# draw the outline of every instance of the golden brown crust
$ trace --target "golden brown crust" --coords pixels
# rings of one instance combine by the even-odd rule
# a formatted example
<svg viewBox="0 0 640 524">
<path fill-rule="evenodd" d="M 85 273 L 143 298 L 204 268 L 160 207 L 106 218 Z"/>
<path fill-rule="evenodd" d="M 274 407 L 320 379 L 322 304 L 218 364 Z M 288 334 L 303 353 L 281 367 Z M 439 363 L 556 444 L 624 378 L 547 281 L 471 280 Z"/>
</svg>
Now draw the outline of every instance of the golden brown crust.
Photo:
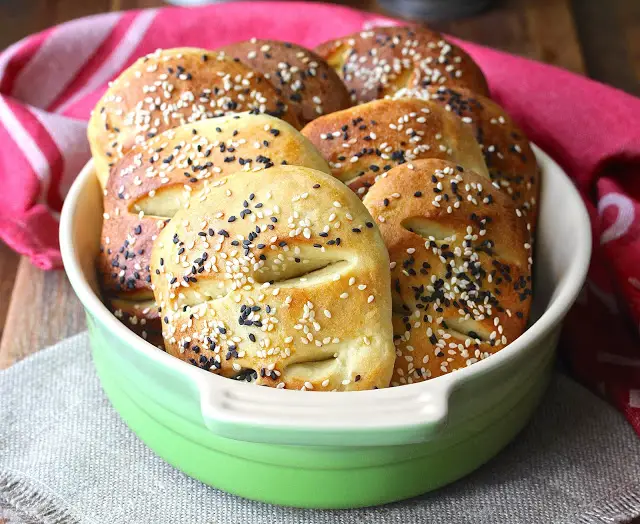
<svg viewBox="0 0 640 524">
<path fill-rule="evenodd" d="M 383 178 L 388 170 L 405 162 L 423 158 L 440 158 L 454 162 L 488 177 L 482 153 L 470 128 L 462 123 L 458 118 L 435 103 L 416 99 L 400 99 L 396 100 L 378 100 L 318 118 L 301 131 L 316 147 L 328 162 L 334 175 L 362 197 L 377 179 Z"/>
<path fill-rule="evenodd" d="M 483 73 L 474 61 L 460 48 L 444 39 L 441 34 L 421 27 L 380 27 L 354 34 L 322 44 L 316 48 L 316 52 L 333 67 L 343 80 L 352 96 L 354 102 L 362 103 L 390 95 L 402 88 L 422 88 L 433 85 L 468 88 L 475 92 L 488 96 L 488 88 Z"/>
<path fill-rule="evenodd" d="M 150 288 L 149 263 L 153 243 L 158 233 L 179 208 L 187 206 L 191 198 L 200 198 L 218 179 L 241 170 L 249 171 L 258 176 L 271 166 L 286 163 L 308 166 L 329 173 L 329 167 L 320 155 L 302 135 L 286 122 L 270 116 L 245 113 L 210 119 L 182 126 L 166 131 L 142 144 L 136 145 L 114 168 L 105 190 L 103 225 L 100 250 L 96 263 L 101 286 L 106 297 L 116 297 L 132 302 L 144 302 L 154 299 Z M 157 318 L 142 316 L 152 324 L 157 324 Z"/>
<path fill-rule="evenodd" d="M 280 41 L 252 39 L 248 41 L 234 43 L 217 50 L 259 72 L 274 85 L 278 93 L 296 115 L 302 126 L 319 116 L 351 107 L 351 102 L 347 89 L 337 73 L 317 54 L 298 45 Z"/>
<path fill-rule="evenodd" d="M 288 110 L 286 102 L 278 96 L 274 87 L 259 73 L 238 62 L 210 51 L 194 48 L 178 48 L 157 51 L 138 60 L 114 80 L 93 111 L 88 126 L 88 135 L 97 175 L 104 188 L 111 166 L 134 145 L 176 126 L 234 112 L 252 111 L 271 114 L 284 119 L 297 128 L 301 127 L 294 113 Z"/>
<path fill-rule="evenodd" d="M 241 172 L 221 180 L 202 200 L 195 198 L 189 208 L 180 209 L 155 242 L 151 263 L 155 298 L 161 310 L 166 348 L 170 354 L 228 378 L 253 374 L 257 384 L 298 389 L 329 390 L 354 390 L 388 386 L 395 358 L 392 339 L 390 287 L 387 250 L 366 208 L 350 190 L 330 175 L 305 167 L 281 166 L 266 170 L 260 178 Z"/>
<path fill-rule="evenodd" d="M 464 124 L 469 126 L 481 147 L 491 179 L 508 195 L 527 222 L 530 231 L 533 237 L 537 220 L 537 205 L 540 187 L 539 171 L 533 151 L 525 134 L 506 112 L 496 102 L 467 90 L 433 86 L 425 90 L 414 91 L 404 90 L 395 95 L 405 97 L 415 97 L 433 101 L 441 105 L 447 110 L 460 117 Z"/>
<path fill-rule="evenodd" d="M 420 382 L 465 367 L 498 351 L 514 340 L 524 331 L 530 307 L 532 282 L 527 260 L 531 253 L 524 222 L 518 218 L 508 197 L 479 175 L 448 162 L 437 160 L 420 160 L 393 168 L 387 177 L 375 184 L 364 199 L 364 203 L 378 224 L 390 254 L 392 295 L 394 307 L 394 336 L 397 357 L 392 385 Z"/>
</svg>

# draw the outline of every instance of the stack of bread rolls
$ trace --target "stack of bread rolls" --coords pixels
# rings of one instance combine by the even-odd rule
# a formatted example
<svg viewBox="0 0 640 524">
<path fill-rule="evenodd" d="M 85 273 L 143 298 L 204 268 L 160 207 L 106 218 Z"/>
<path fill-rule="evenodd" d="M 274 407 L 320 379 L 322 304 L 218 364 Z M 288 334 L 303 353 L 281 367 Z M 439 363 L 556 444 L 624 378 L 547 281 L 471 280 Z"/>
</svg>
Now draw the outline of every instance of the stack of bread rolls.
<svg viewBox="0 0 640 524">
<path fill-rule="evenodd" d="M 538 166 L 526 136 L 499 105 L 491 99 L 483 72 L 466 53 L 434 31 L 413 27 L 378 28 L 322 44 L 314 52 L 291 43 L 254 39 L 213 50 L 186 48 L 161 50 L 140 59 L 113 81 L 92 114 L 88 130 L 96 174 L 104 190 L 104 219 L 97 270 L 105 304 L 134 332 L 178 358 L 221 376 L 278 388 L 329 391 L 372 389 L 420 382 L 464 368 L 504 348 L 525 331 L 532 294 L 532 252 L 539 188 Z"/>
</svg>

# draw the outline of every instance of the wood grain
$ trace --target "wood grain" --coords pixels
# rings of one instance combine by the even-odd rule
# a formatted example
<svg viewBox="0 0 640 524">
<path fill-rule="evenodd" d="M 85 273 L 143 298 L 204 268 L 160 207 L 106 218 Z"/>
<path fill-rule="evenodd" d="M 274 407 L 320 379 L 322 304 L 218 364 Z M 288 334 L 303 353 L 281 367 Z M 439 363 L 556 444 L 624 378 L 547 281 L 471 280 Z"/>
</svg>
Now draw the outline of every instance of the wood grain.
<svg viewBox="0 0 640 524">
<path fill-rule="evenodd" d="M 0 346 L 0 369 L 4 369 L 13 363 L 45 347 L 60 341 L 83 330 L 86 324 L 83 310 L 64 272 L 60 271 L 45 272 L 33 266 L 26 258 L 22 258 L 19 263 L 6 318 L 5 327 Z"/>
<path fill-rule="evenodd" d="M 9 305 L 10 299 L 12 293 L 16 274 L 20 257 L 0 240 L 0 339 L 1 341 Z"/>
<path fill-rule="evenodd" d="M 640 2 L 636 0 L 573 0 L 573 9 L 579 36 L 582 43 L 587 74 L 592 77 L 611 84 L 636 95 L 640 95 Z"/>
<path fill-rule="evenodd" d="M 47 0 L 30 0 L 29 2 L 13 1 L 0 2 L 0 20 L 2 20 L 2 31 L 0 31 L 0 47 L 4 48 L 30 34 L 42 30 L 52 23 L 47 21 Z"/>
<path fill-rule="evenodd" d="M 541 61 L 560 66 L 576 73 L 584 74 L 585 70 L 581 47 L 574 22 L 570 0 L 539 0 L 533 3 L 526 0 L 521 0 L 520 3 L 526 18 L 530 41 L 535 51 L 535 58 Z"/>
<path fill-rule="evenodd" d="M 501 3 L 500 7 L 471 18 L 433 24 L 438 29 L 448 34 L 516 54 L 566 68 L 577 73 L 584 73 L 584 65 L 572 14 L 570 0 L 510 0 Z"/>
<path fill-rule="evenodd" d="M 160 0 L 111 0 L 110 3 L 111 10 L 115 11 L 133 9 L 150 8 L 157 7 L 165 5 L 170 5 Z"/>
</svg>

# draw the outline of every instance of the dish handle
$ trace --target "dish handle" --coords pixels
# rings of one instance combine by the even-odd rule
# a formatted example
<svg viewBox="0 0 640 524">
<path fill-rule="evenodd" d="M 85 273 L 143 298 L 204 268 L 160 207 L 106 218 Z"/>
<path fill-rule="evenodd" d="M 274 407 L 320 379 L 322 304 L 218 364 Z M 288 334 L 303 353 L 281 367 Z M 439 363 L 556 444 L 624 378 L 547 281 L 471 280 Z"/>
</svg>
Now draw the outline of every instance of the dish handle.
<svg viewBox="0 0 640 524">
<path fill-rule="evenodd" d="M 384 446 L 414 444 L 428 441 L 445 425 L 452 382 L 440 379 L 410 386 L 380 390 L 351 392 L 310 392 L 283 390 L 261 387 L 207 374 L 198 380 L 202 416 L 205 424 L 210 431 L 221 437 L 242 441 L 283 445 L 318 446 Z"/>
</svg>

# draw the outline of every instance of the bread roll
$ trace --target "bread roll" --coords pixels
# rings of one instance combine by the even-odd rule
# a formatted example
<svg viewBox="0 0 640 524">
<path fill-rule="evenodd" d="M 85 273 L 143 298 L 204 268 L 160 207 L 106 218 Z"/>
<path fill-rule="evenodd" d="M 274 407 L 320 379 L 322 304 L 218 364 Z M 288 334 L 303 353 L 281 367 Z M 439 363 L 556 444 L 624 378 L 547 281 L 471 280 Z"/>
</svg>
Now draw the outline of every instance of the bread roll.
<svg viewBox="0 0 640 524">
<path fill-rule="evenodd" d="M 477 65 L 462 49 L 447 41 L 438 33 L 421 27 L 380 27 L 324 43 L 316 48 L 316 52 L 332 66 L 341 77 L 348 88 L 354 102 L 361 103 L 384 97 L 404 88 L 423 88 L 430 85 L 444 85 L 454 87 L 464 87 L 481 94 L 488 95 L 488 88 L 483 73 Z"/>
<path fill-rule="evenodd" d="M 467 90 L 433 86 L 425 90 L 402 90 L 394 96 L 405 97 L 409 96 L 434 101 L 461 118 L 463 123 L 469 126 L 481 147 L 490 177 L 510 198 L 524 218 L 533 236 L 537 220 L 537 205 L 540 187 L 539 171 L 533 151 L 525 134 L 504 110 L 496 103 L 490 99 Z"/>
<path fill-rule="evenodd" d="M 259 177 L 265 169 L 285 163 L 307 166 L 329 173 L 329 167 L 308 140 L 286 122 L 267 115 L 243 113 L 205 120 L 168 130 L 141 144 L 134 145 L 129 153 L 114 167 L 104 194 L 104 214 L 100 253 L 97 260 L 97 267 L 102 289 L 109 301 L 115 298 L 128 301 L 131 311 L 148 311 L 144 304 L 153 298 L 150 286 L 149 263 L 153 241 L 166 222 L 181 208 L 188 206 L 191 200 L 203 198 L 221 178 L 238 171 L 248 171 L 252 176 Z M 152 311 L 151 316 L 141 314 L 136 325 L 144 318 L 147 322 L 147 330 L 160 331 L 159 321 Z"/>
<path fill-rule="evenodd" d="M 385 176 L 388 170 L 397 165 L 420 158 L 439 158 L 455 162 L 484 176 L 488 176 L 482 153 L 470 128 L 462 123 L 458 118 L 435 103 L 414 99 L 378 100 L 318 118 L 301 131 L 317 148 L 330 165 L 334 175 L 362 197 L 375 181 Z"/>
<path fill-rule="evenodd" d="M 281 166 L 267 170 L 258 178 L 249 173 L 238 173 L 223 180 L 201 199 L 193 199 L 189 207 L 181 209 L 159 235 L 153 248 L 151 265 L 154 294 L 161 311 L 166 349 L 174 356 L 222 376 L 250 378 L 262 385 L 311 390 L 361 390 L 388 386 L 395 358 L 392 337 L 390 288 L 387 250 L 368 212 L 356 196 L 331 175 L 299 166 Z"/>
<path fill-rule="evenodd" d="M 270 40 L 251 39 L 250 41 L 239 42 L 221 48 L 216 51 L 238 60 L 249 67 L 263 74 L 274 86 L 281 97 L 295 114 L 300 123 L 304 125 L 319 116 L 341 110 L 351 106 L 350 98 L 346 88 L 341 79 L 331 67 L 315 53 L 295 44 Z"/>
<path fill-rule="evenodd" d="M 377 222 L 390 255 L 394 337 L 397 355 L 392 385 L 415 383 L 463 368 L 495 353 L 517 338 L 525 329 L 531 300 L 532 282 L 527 260 L 531 253 L 525 225 L 517 216 L 509 198 L 484 178 L 455 164 L 440 160 L 420 160 L 396 167 L 374 185 L 364 199 L 365 205 Z"/>
<path fill-rule="evenodd" d="M 286 102 L 277 94 L 275 88 L 260 74 L 240 63 L 206 50 L 194 48 L 178 48 L 157 51 L 138 60 L 111 83 L 109 88 L 93 110 L 88 127 L 88 135 L 96 171 L 103 188 L 106 184 L 110 167 L 132 147 L 172 127 L 234 112 L 252 111 L 270 114 L 284 119 L 296 127 L 300 127 L 295 115 L 288 110 Z"/>
<path fill-rule="evenodd" d="M 136 334 L 160 349 L 164 349 L 164 343 L 159 315 L 153 296 L 148 300 L 125 299 L 115 296 L 105 298 L 105 303 L 110 311 L 126 326 Z"/>
</svg>

